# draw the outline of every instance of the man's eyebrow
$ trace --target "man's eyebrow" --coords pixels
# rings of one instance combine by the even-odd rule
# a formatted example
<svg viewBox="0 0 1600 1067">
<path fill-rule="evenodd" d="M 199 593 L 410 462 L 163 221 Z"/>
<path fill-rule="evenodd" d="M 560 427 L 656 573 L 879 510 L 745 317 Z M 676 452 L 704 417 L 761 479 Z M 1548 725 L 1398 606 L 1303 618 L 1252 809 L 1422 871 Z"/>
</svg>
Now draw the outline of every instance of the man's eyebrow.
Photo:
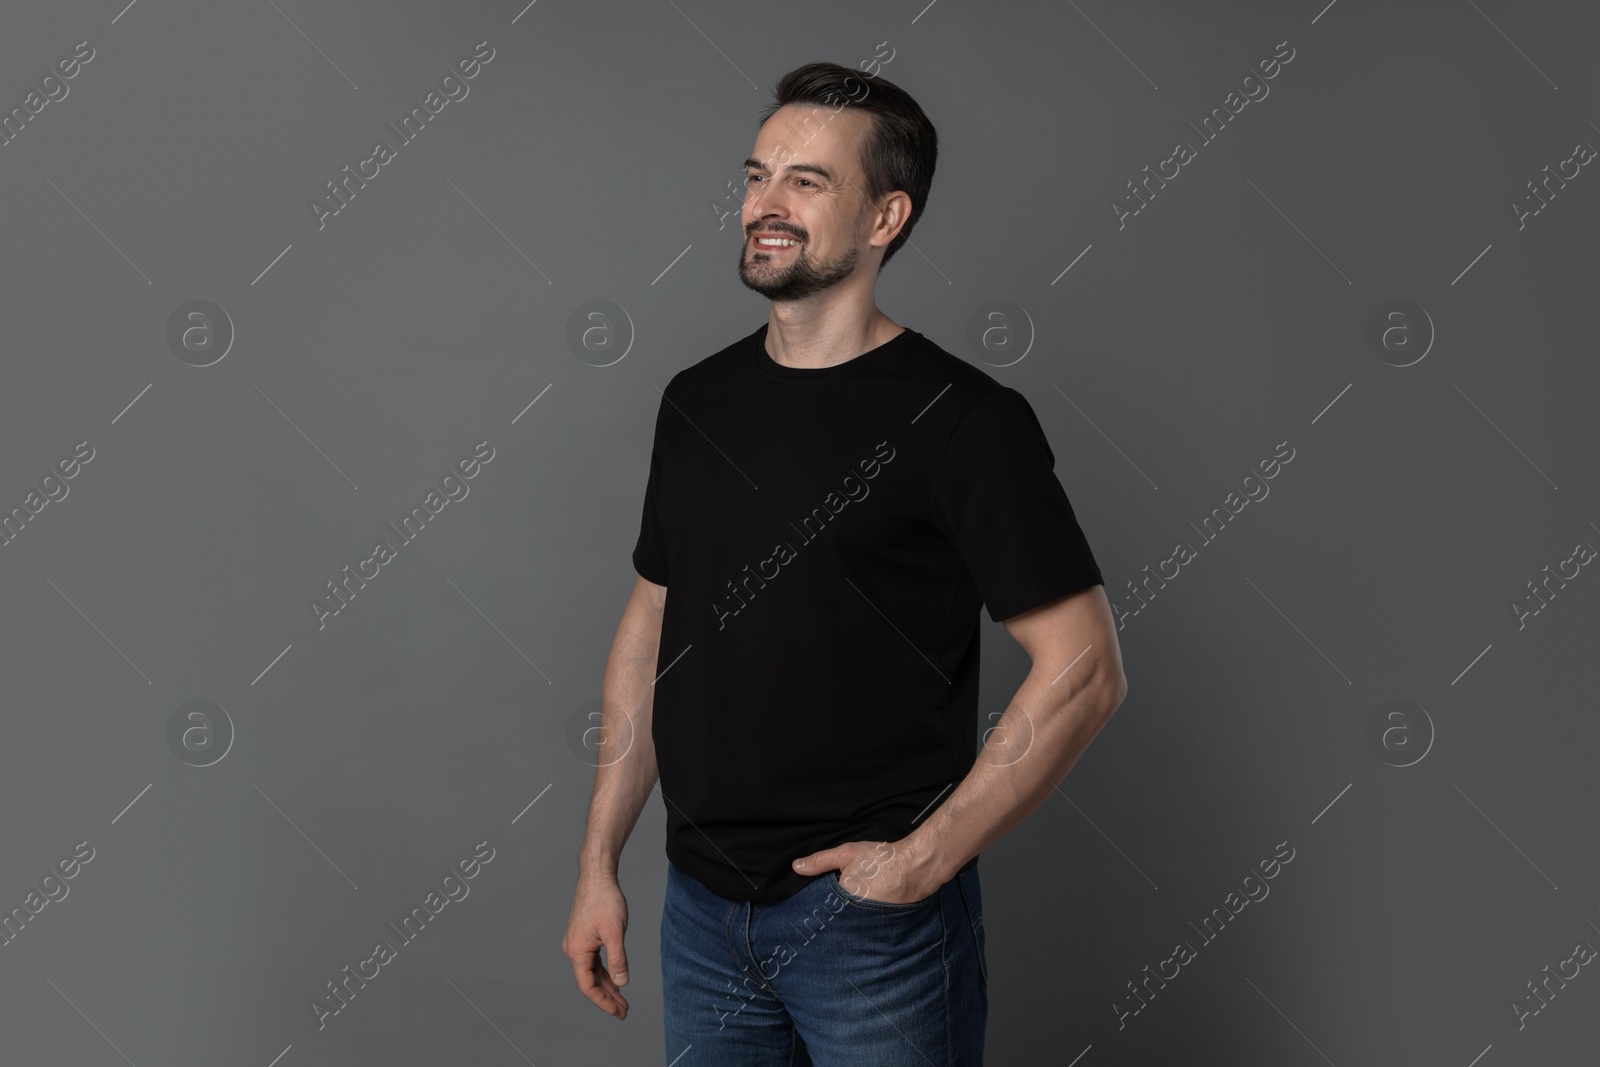
<svg viewBox="0 0 1600 1067">
<path fill-rule="evenodd" d="M 784 169 L 792 172 L 816 174 L 828 182 L 835 182 L 836 180 L 832 173 L 819 165 L 804 163 L 788 163 Z M 752 156 L 743 163 L 744 169 L 768 170 L 766 164 Z"/>
</svg>

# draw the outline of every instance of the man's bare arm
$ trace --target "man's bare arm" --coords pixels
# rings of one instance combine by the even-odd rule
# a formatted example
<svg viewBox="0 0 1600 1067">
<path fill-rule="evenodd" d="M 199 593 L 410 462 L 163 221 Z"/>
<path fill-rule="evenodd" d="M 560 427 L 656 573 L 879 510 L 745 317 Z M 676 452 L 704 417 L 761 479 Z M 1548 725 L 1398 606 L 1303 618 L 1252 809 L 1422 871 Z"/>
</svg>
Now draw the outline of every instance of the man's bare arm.
<svg viewBox="0 0 1600 1067">
<path fill-rule="evenodd" d="M 918 828 L 895 846 L 909 851 L 909 863 L 927 870 L 930 884 L 943 884 L 969 860 L 1022 822 L 1056 787 L 1126 696 L 1127 688 L 1111 610 L 1102 587 L 1096 585 L 1002 621 L 1032 660 L 1031 670 L 984 745 L 972 769 L 946 801 Z"/>
<path fill-rule="evenodd" d="M 666 590 L 640 577 L 636 582 L 615 635 L 602 681 L 600 738 L 597 748 L 597 766 L 585 835 L 579 857 L 579 876 L 562 950 L 573 966 L 578 990 L 599 1008 L 621 1020 L 627 1017 L 628 1003 L 619 988 L 628 982 L 625 936 L 628 918 L 626 901 L 617 879 L 619 856 L 658 777 L 651 730 L 654 684 Z"/>
<path fill-rule="evenodd" d="M 585 837 L 579 854 L 580 880 L 597 876 L 615 881 L 620 854 L 658 778 L 652 731 L 654 684 L 667 588 L 638 577 L 624 610 L 609 653 L 601 688 L 601 732 Z"/>
</svg>

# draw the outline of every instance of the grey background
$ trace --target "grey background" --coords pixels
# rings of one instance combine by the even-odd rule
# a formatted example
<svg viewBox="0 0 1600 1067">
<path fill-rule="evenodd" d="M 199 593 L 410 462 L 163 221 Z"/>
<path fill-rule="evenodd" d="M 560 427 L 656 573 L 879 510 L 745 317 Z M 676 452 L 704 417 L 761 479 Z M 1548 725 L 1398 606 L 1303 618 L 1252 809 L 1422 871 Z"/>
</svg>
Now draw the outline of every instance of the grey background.
<svg viewBox="0 0 1600 1067">
<path fill-rule="evenodd" d="M 1592 308 L 1599 176 L 1589 166 L 1520 230 L 1507 201 L 1582 140 L 1598 146 L 1593 6 L 1574 3 L 1045 4 L 377 3 L 8 4 L 0 37 L 0 110 L 10 111 L 80 39 L 97 55 L 0 155 L 6 353 L 0 397 L 0 503 L 9 511 L 80 440 L 96 455 L 0 554 L 6 742 L 0 750 L 0 900 L 9 910 L 79 840 L 96 855 L 0 955 L 0 1060 L 22 1064 L 663 1063 L 657 934 L 664 877 L 662 804 L 652 799 L 624 857 L 634 1009 L 622 1025 L 582 1000 L 560 951 L 593 769 L 567 743 L 571 717 L 593 699 L 626 592 L 659 390 L 674 373 L 759 326 L 767 305 L 736 282 L 739 228 L 716 214 L 780 74 L 810 59 L 869 62 L 917 97 L 939 129 L 942 155 L 926 216 L 879 284 L 879 306 L 1031 398 L 1114 599 L 1184 539 L 1200 552 L 1120 633 L 1131 695 L 1059 791 L 982 859 L 991 981 L 990 1064 L 1550 1064 L 1593 1058 L 1600 980 L 1589 966 L 1519 1030 L 1511 1002 L 1582 941 L 1599 947 L 1594 699 L 1597 579 L 1586 568 L 1520 630 L 1511 603 L 1582 540 L 1598 545 Z M 307 603 L 485 438 L 497 450 L 469 490 L 320 631 Z M 320 1032 L 306 1003 L 484 839 L 497 851 L 470 887 Z M 470 86 L 320 231 L 306 204 L 484 39 L 496 52 Z M 1296 58 L 1122 230 L 1108 204 L 1286 39 Z M 1363 339 L 1369 314 L 1395 297 L 1422 305 L 1438 334 L 1424 360 L 1391 367 Z M 166 345 L 168 317 L 195 298 L 220 304 L 238 332 L 225 359 L 195 368 Z M 167 747 L 167 720 L 191 699 L 220 704 L 238 734 L 219 763 L 189 767 Z M 1296 457 L 1211 545 L 1190 530 L 1284 440 Z M 632 348 L 616 363 L 566 342 L 572 313 L 595 298 L 623 308 Z M 992 299 L 1021 307 L 1033 345 L 1023 360 L 965 346 L 971 314 Z M 1210 945 L 1191 929 L 1284 840 L 1296 857 Z M 984 714 L 1000 712 L 1028 668 L 1021 651 L 985 615 Z M 1130 983 L 1188 939 L 1199 953 L 1140 1013 L 1117 1025 Z M 1426 710 L 1411 722 L 1413 766 L 1365 740 L 1369 719 L 1396 698 Z"/>
</svg>

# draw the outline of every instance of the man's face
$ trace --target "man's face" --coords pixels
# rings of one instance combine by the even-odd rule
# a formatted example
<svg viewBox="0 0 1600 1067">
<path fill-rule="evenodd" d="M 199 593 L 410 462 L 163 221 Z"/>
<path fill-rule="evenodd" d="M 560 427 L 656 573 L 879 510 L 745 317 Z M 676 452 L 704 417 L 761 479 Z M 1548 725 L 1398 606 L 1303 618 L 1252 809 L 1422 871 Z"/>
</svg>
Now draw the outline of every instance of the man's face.
<svg viewBox="0 0 1600 1067">
<path fill-rule="evenodd" d="M 874 215 L 864 198 L 865 180 L 857 151 L 872 122 L 865 114 L 846 107 L 836 112 L 820 105 L 788 105 L 778 110 L 762 126 L 746 169 L 746 192 L 741 218 L 745 239 L 740 251 L 739 274 L 744 285 L 775 302 L 795 301 L 835 286 L 851 276 L 868 247 L 866 239 Z M 763 237 L 799 242 L 791 245 L 761 244 Z"/>
</svg>

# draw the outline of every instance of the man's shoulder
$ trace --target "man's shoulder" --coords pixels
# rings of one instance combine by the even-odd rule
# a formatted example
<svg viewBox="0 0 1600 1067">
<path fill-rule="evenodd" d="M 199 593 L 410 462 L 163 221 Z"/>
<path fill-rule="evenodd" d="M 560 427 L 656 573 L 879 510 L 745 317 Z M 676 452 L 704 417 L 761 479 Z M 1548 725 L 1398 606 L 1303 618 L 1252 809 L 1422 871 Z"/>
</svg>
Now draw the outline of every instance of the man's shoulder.
<svg viewBox="0 0 1600 1067">
<path fill-rule="evenodd" d="M 908 376 L 919 376 L 949 386 L 950 398 L 958 402 L 954 406 L 967 407 L 986 397 L 1007 387 L 980 367 L 948 351 L 931 338 L 908 328 L 911 337 L 897 369 Z"/>
<path fill-rule="evenodd" d="M 935 400 L 918 419 L 932 423 L 930 429 L 946 439 L 975 412 L 984 413 L 983 422 L 991 426 L 1018 417 L 1024 408 L 1031 409 L 1025 396 L 1019 391 L 998 380 L 981 366 L 950 352 L 925 335 L 914 333 L 897 362 L 895 375 Z"/>
</svg>

